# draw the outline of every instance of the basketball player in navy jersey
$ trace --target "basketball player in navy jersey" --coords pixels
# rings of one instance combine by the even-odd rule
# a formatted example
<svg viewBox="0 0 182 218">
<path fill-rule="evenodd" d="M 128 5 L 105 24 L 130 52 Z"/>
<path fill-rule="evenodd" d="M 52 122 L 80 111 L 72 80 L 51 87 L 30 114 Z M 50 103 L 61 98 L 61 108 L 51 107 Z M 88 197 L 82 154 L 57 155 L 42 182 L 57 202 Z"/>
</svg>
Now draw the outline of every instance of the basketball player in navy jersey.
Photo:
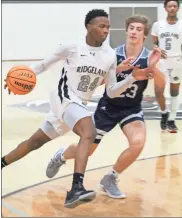
<svg viewBox="0 0 182 218">
<path fill-rule="evenodd" d="M 56 52 L 50 57 L 32 66 L 32 69 L 38 74 L 44 72 L 52 64 L 60 60 L 65 60 L 61 73 L 61 77 L 58 83 L 57 88 L 52 94 L 50 100 L 51 110 L 48 114 L 44 123 L 30 138 L 21 143 L 11 152 L 3 157 L 1 161 L 2 167 L 4 167 L 22 158 L 32 151 L 39 148 L 46 143 L 58 137 L 63 135 L 70 130 L 77 134 L 80 138 L 79 143 L 75 152 L 75 164 L 72 187 L 70 192 L 67 193 L 65 204 L 66 207 L 74 207 L 83 202 L 91 200 L 95 197 L 95 192 L 92 190 L 86 191 L 83 185 L 83 179 L 85 170 L 87 163 L 90 146 L 94 141 L 96 133 L 95 127 L 91 115 L 86 106 L 87 103 L 91 98 L 94 91 L 101 83 L 104 79 L 106 83 L 106 88 L 108 96 L 111 98 L 118 96 L 128 88 L 136 79 L 148 79 L 149 69 L 134 69 L 130 75 L 124 80 L 117 82 L 116 75 L 116 59 L 115 52 L 108 44 L 104 42 L 107 37 L 109 30 L 109 25 L 108 14 L 102 10 L 96 9 L 91 11 L 86 15 L 85 22 L 85 26 L 87 29 L 87 36 L 80 40 L 75 44 L 64 46 L 60 46 Z M 154 65 L 151 61 L 151 67 Z"/>
<path fill-rule="evenodd" d="M 89 156 L 94 152 L 104 135 L 110 131 L 118 124 L 128 140 L 129 146 L 125 151 L 121 153 L 113 167 L 108 174 L 104 176 L 100 183 L 102 190 L 108 194 L 111 198 L 126 198 L 125 194 L 120 191 L 116 182 L 119 175 L 121 173 L 134 162 L 141 152 L 144 146 L 146 139 L 146 128 L 143 115 L 141 103 L 142 101 L 143 93 L 147 86 L 149 80 L 140 80 L 132 83 L 130 87 L 118 97 L 111 99 L 105 90 L 103 97 L 100 100 L 94 115 L 94 119 L 97 133 L 95 143 L 90 147 Z M 123 81 L 131 75 L 134 66 L 137 66 L 143 69 L 148 67 L 152 57 L 151 53 L 148 49 L 144 47 L 143 43 L 149 32 L 149 26 L 148 19 L 143 16 L 131 16 L 126 21 L 126 29 L 127 37 L 126 44 L 121 45 L 116 48 L 117 64 L 117 82 Z M 55 176 L 61 166 L 69 159 L 75 158 L 75 152 L 77 145 L 71 144 L 66 150 L 60 149 L 50 161 L 47 168 L 46 173 L 49 178 Z M 157 66 L 156 63 L 151 70 L 155 83 L 155 85 L 161 88 L 165 86 L 165 74 L 158 69 L 162 69 L 162 61 L 160 61 Z M 114 149 L 112 144 L 111 150 Z"/>
</svg>

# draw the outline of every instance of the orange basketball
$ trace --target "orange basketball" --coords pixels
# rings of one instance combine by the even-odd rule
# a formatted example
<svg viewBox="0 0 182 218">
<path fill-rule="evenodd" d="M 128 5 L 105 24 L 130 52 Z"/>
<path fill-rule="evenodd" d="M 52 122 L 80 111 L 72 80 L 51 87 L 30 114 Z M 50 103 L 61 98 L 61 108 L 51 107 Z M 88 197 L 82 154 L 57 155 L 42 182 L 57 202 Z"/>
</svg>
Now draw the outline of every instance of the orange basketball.
<svg viewBox="0 0 182 218">
<path fill-rule="evenodd" d="M 7 85 L 10 90 L 15 94 L 20 95 L 24 95 L 30 93 L 34 88 L 36 84 L 36 75 L 29 67 L 25 66 L 16 66 L 12 68 L 11 68 L 9 72 L 8 73 L 6 80 Z"/>
</svg>

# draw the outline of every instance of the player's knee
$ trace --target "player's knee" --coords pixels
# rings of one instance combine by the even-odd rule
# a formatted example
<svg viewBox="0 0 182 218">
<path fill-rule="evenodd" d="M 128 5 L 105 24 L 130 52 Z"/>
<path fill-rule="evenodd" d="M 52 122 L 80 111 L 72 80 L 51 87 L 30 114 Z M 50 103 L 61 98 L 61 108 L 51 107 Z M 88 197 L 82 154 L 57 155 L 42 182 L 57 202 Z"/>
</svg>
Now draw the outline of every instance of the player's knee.
<svg viewBox="0 0 182 218">
<path fill-rule="evenodd" d="M 141 152 L 142 151 L 144 147 L 145 141 L 144 137 L 137 137 L 133 139 L 130 143 L 130 147 L 137 152 Z"/>
<path fill-rule="evenodd" d="M 164 89 L 163 88 L 155 87 L 155 93 L 156 97 L 159 97 L 164 95 Z"/>
<path fill-rule="evenodd" d="M 94 142 L 96 136 L 96 132 L 95 127 L 94 129 L 90 129 L 86 131 L 84 131 L 81 137 L 83 139 L 88 141 L 92 143 Z"/>
</svg>

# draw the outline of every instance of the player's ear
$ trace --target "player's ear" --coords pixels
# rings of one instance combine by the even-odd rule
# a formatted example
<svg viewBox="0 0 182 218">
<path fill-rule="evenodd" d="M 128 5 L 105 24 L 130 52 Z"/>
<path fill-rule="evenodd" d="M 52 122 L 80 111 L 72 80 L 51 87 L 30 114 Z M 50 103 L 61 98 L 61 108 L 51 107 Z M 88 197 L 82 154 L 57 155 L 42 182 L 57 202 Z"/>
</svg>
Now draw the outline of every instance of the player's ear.
<svg viewBox="0 0 182 218">
<path fill-rule="evenodd" d="M 91 24 L 87 24 L 87 29 L 88 33 L 90 33 L 92 28 L 92 25 Z"/>
</svg>

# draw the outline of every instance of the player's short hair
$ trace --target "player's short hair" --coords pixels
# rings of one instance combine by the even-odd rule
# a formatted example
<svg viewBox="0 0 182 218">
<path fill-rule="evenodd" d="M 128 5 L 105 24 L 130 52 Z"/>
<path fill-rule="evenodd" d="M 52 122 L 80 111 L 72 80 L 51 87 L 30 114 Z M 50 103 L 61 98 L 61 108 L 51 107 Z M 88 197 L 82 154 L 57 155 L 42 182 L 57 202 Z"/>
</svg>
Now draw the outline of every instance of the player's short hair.
<svg viewBox="0 0 182 218">
<path fill-rule="evenodd" d="M 175 1 L 177 3 L 178 7 L 180 7 L 180 3 L 179 0 L 165 0 L 164 3 L 164 8 L 166 8 L 168 3 L 168 2 L 173 1 Z"/>
<path fill-rule="evenodd" d="M 128 17 L 125 21 L 125 25 L 126 31 L 127 31 L 130 24 L 133 23 L 142 23 L 144 26 L 144 35 L 147 36 L 148 36 L 149 33 L 151 28 L 151 24 L 149 22 L 148 18 L 146 16 L 142 15 L 136 15 Z"/>
<path fill-rule="evenodd" d="M 86 28 L 88 23 L 89 24 L 91 20 L 97 17 L 104 17 L 108 18 L 108 15 L 104 10 L 100 9 L 92 9 L 94 10 L 89 11 L 86 16 L 85 19 L 85 26 Z"/>
</svg>

